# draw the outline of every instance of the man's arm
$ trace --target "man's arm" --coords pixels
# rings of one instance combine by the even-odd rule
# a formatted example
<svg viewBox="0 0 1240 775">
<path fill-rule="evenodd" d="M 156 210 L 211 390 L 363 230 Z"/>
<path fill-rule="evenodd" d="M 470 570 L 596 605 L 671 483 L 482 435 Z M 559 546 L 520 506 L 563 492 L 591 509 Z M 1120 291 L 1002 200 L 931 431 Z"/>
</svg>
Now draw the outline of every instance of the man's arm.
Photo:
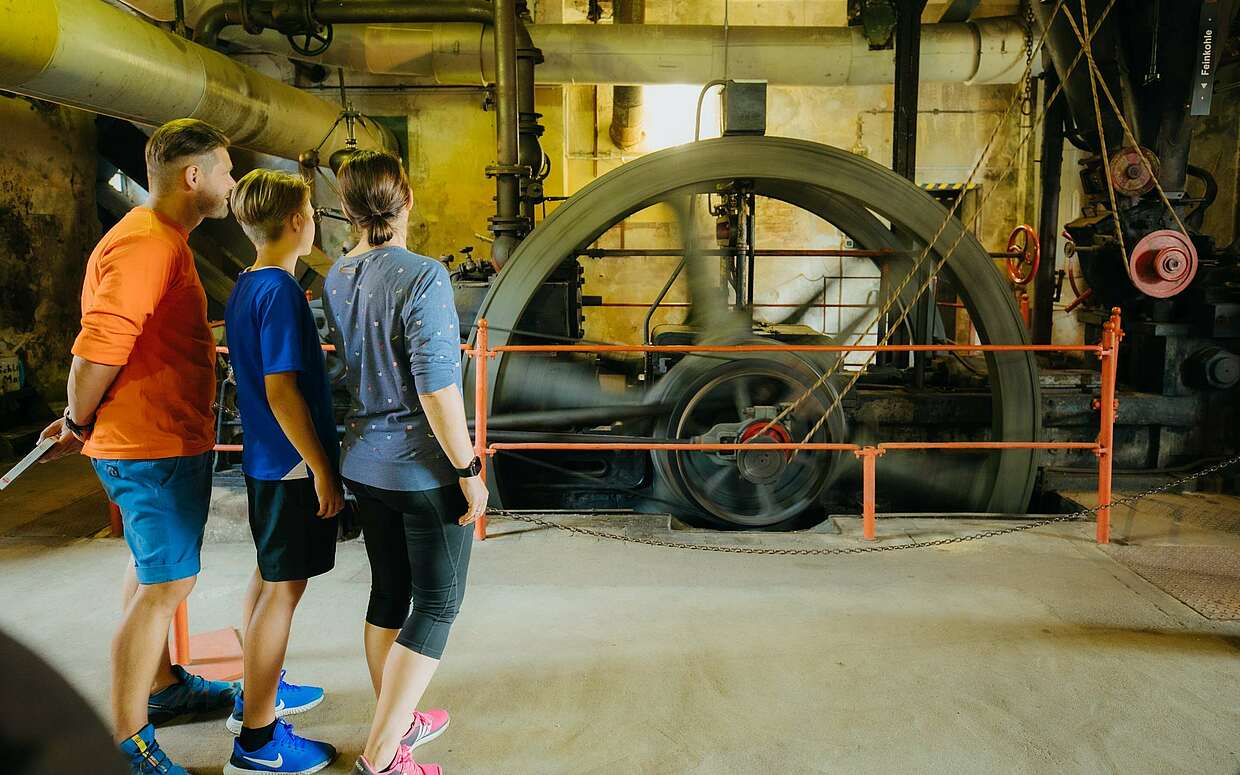
<svg viewBox="0 0 1240 775">
<path fill-rule="evenodd" d="M 72 362 L 68 384 L 69 417 L 78 425 L 86 425 L 92 421 L 105 393 L 115 380 L 122 367 L 96 363 L 75 355 Z"/>
<path fill-rule="evenodd" d="M 264 380 L 267 401 L 280 427 L 315 476 L 316 493 L 319 497 L 320 508 L 317 515 L 324 518 L 334 516 L 344 507 L 343 493 L 336 474 L 315 429 L 308 406 L 297 384 L 297 372 L 281 372 L 265 375 Z"/>
<path fill-rule="evenodd" d="M 78 425 L 89 425 L 92 421 L 104 395 L 123 367 L 96 363 L 74 355 L 67 386 L 69 417 Z M 59 440 L 39 461 L 45 462 L 79 452 L 83 445 L 84 439 L 75 436 L 60 417 L 41 433 L 40 440 L 54 436 Z"/>
</svg>

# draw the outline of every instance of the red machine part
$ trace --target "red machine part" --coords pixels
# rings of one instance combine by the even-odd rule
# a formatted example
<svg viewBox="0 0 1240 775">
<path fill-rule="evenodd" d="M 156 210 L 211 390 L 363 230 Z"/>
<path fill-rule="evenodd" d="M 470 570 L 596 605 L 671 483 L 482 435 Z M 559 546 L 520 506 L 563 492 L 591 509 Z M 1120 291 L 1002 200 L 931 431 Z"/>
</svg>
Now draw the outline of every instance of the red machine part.
<svg viewBox="0 0 1240 775">
<path fill-rule="evenodd" d="M 774 443 L 783 444 L 793 443 L 790 433 L 783 424 L 777 423 L 763 431 L 764 427 L 768 424 L 766 420 L 755 420 L 743 429 L 738 439 L 738 443 L 746 443 L 755 438 L 761 437 Z M 791 459 L 793 451 L 786 451 L 786 458 Z"/>
<path fill-rule="evenodd" d="M 1145 235 L 1131 252 L 1129 266 L 1131 280 L 1136 288 L 1146 295 L 1156 298 L 1167 298 L 1175 296 L 1187 288 L 1195 276 L 1198 265 L 1197 253 L 1192 242 L 1186 235 L 1174 230 L 1161 230 Z"/>
<path fill-rule="evenodd" d="M 1111 158 L 1107 172 L 1117 193 L 1127 196 L 1141 196 L 1154 188 L 1154 181 L 1159 169 L 1159 159 L 1148 149 L 1129 146 L 1118 150 Z M 1142 163 L 1142 155 L 1146 161 Z"/>
<path fill-rule="evenodd" d="M 1008 275 L 1012 282 L 1021 286 L 1029 284 L 1037 273 L 1040 257 L 1040 245 L 1036 230 L 1028 224 L 1018 225 L 1011 233 L 1007 243 L 1007 265 Z"/>
<path fill-rule="evenodd" d="M 1091 298 L 1094 291 L 1090 288 L 1082 289 L 1077 280 L 1077 275 L 1074 269 L 1076 246 L 1069 232 L 1065 229 L 1062 234 L 1065 240 L 1065 257 L 1067 261 L 1067 277 L 1076 298 L 1064 308 L 1064 312 L 1070 312 Z"/>
</svg>

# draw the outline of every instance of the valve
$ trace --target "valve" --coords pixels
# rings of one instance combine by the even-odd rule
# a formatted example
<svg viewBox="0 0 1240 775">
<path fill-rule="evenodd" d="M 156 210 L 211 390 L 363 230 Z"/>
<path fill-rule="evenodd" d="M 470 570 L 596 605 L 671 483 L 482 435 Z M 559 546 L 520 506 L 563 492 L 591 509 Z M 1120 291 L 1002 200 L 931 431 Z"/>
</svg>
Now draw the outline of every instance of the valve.
<svg viewBox="0 0 1240 775">
<path fill-rule="evenodd" d="M 1016 227 L 1009 236 L 1007 244 L 1007 267 L 1009 279 L 1017 285 L 1022 286 L 1029 284 L 1036 274 L 1040 260 L 1040 245 L 1036 231 L 1029 224 L 1023 224 Z"/>
</svg>

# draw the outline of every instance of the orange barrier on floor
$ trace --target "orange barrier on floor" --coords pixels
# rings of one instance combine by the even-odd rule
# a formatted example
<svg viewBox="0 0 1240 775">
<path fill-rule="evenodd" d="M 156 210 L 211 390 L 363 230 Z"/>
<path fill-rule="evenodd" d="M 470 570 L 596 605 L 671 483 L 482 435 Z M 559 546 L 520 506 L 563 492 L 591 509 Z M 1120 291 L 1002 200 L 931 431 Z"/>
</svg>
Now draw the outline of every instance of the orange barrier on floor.
<svg viewBox="0 0 1240 775">
<path fill-rule="evenodd" d="M 531 442 L 519 443 L 487 443 L 487 422 L 489 359 L 500 353 L 661 353 L 814 352 L 821 353 L 882 352 L 898 353 L 919 352 L 1079 352 L 1096 354 L 1101 363 L 1101 395 L 1093 404 L 1100 414 L 1100 431 L 1096 442 L 985 441 L 970 442 L 882 442 L 865 446 L 845 443 L 790 443 L 762 444 L 763 449 L 851 452 L 862 461 L 863 537 L 869 541 L 876 538 L 875 489 L 876 458 L 903 450 L 974 450 L 1037 449 L 1090 450 L 1098 457 L 1098 503 L 1096 541 L 1100 544 L 1109 543 L 1114 431 L 1119 343 L 1123 337 L 1119 308 L 1113 308 L 1109 320 L 1104 323 L 1101 341 L 1098 345 L 1023 345 L 979 344 L 957 345 L 799 345 L 777 344 L 723 345 L 507 345 L 490 348 L 488 321 L 479 319 L 473 348 L 462 344 L 462 352 L 475 360 L 474 385 L 475 452 L 483 463 L 483 478 L 487 473 L 489 457 L 501 451 L 603 450 L 732 451 L 751 446 L 745 443 L 650 442 L 584 443 Z M 474 525 L 477 540 L 486 540 L 487 522 L 485 515 Z M 240 452 L 243 446 L 216 444 L 216 452 Z M 216 348 L 226 354 L 227 348 Z"/>
</svg>

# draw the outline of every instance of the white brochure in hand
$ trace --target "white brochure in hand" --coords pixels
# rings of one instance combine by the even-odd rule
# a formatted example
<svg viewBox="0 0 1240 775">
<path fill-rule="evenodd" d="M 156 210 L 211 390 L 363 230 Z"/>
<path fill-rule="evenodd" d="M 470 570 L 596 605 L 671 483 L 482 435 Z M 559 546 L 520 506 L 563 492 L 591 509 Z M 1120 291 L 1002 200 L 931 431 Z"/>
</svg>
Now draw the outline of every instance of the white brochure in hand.
<svg viewBox="0 0 1240 775">
<path fill-rule="evenodd" d="M 29 453 L 2 477 L 0 477 L 0 490 L 4 489 L 15 480 L 32 465 L 56 443 L 56 437 L 50 437 L 43 440 Z"/>
</svg>

